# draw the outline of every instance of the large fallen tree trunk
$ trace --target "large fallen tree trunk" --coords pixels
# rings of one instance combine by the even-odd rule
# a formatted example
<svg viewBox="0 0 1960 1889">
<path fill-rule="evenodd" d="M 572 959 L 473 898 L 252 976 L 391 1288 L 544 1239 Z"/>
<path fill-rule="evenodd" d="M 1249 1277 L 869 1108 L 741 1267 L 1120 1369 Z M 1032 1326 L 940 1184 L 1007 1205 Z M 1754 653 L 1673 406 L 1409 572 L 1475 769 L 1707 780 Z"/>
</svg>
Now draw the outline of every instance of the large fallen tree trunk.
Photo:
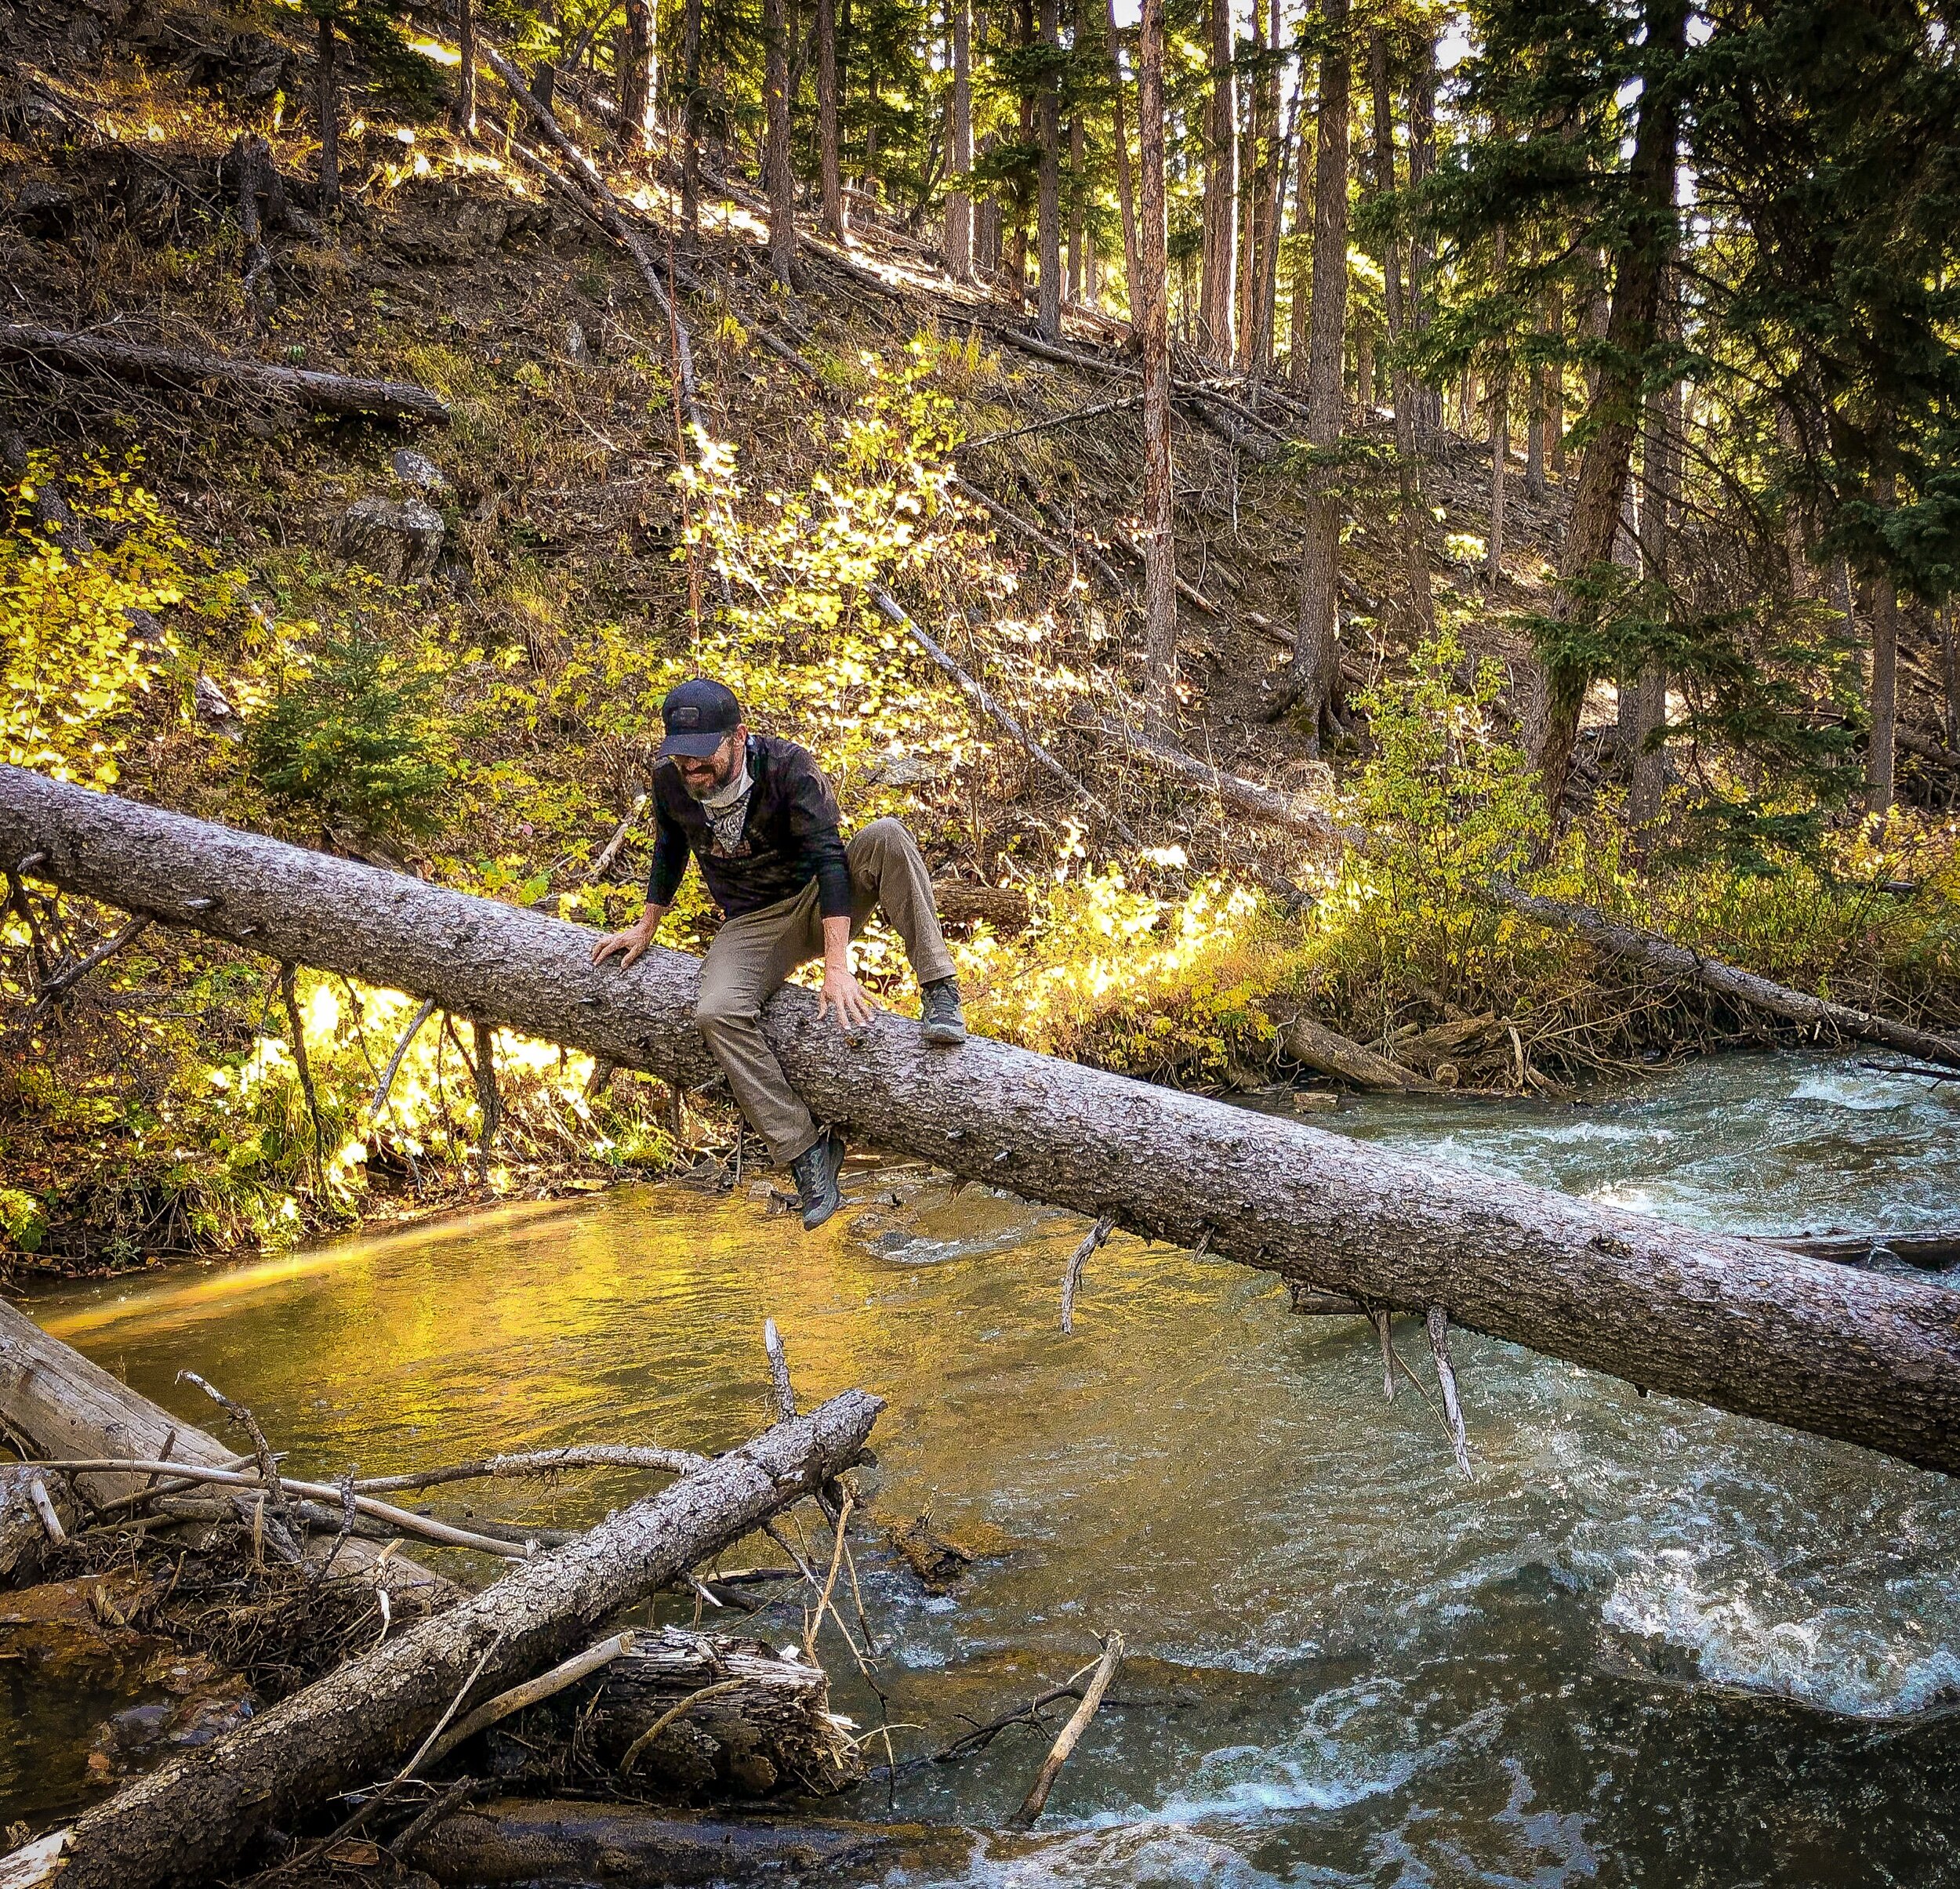
<svg viewBox="0 0 1960 1889">
<path fill-rule="evenodd" d="M 1960 1332 L 1953 1295 L 1939 1286 L 1853 1271 L 1385 1149 L 976 1038 L 953 1053 L 926 1046 L 909 1021 L 884 1015 L 854 1043 L 816 1017 L 814 997 L 792 987 L 768 1006 L 764 1026 L 788 1075 L 819 1115 L 952 1171 L 1185 1246 L 1196 1246 L 1371 1302 L 1420 1311 L 1440 1305 L 1459 1324 L 1679 1395 L 1884 1451 L 1929 1468 L 1960 1469 Z M 716 1073 L 693 1020 L 699 961 L 657 948 L 630 972 L 590 964 L 591 932 L 557 919 L 6 768 L 0 769 L 0 858 L 64 887 L 272 955 L 379 983 L 687 1085 Z"/>
<path fill-rule="evenodd" d="M 447 423 L 449 410 L 438 396 L 417 385 L 244 361 L 196 350 L 121 342 L 26 325 L 0 325 L 0 355 L 28 357 L 71 375 L 91 374 L 117 380 L 196 391 L 218 385 L 259 397 L 290 401 L 305 408 L 335 414 Z"/>
<path fill-rule="evenodd" d="M 153 1884 L 201 1884 L 224 1876 L 257 1838 L 352 1786 L 395 1771 L 456 1706 L 462 1710 L 570 1653 L 598 1624 L 668 1583 L 857 1463 L 882 1402 L 853 1390 L 767 1433 L 616 1514 L 568 1546 L 527 1562 L 490 1587 L 378 1647 L 198 1751 L 167 1764 L 85 1813 L 65 1836 L 60 1889 L 148 1889 Z"/>
</svg>

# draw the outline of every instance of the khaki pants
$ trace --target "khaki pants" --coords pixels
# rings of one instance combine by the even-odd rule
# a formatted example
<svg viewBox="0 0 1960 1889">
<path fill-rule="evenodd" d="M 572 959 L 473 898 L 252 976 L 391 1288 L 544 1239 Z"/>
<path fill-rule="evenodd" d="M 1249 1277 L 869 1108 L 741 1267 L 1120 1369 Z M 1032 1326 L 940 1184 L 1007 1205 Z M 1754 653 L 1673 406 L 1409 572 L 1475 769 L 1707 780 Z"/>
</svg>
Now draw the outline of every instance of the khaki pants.
<svg viewBox="0 0 1960 1889">
<path fill-rule="evenodd" d="M 823 944 L 818 885 L 814 880 L 793 897 L 728 920 L 712 941 L 703 964 L 695 1019 L 746 1117 L 764 1140 L 776 1164 L 785 1166 L 818 1140 L 819 1130 L 809 1111 L 791 1087 L 760 1026 L 760 1009 L 798 966 L 822 956 Z M 855 937 L 877 908 L 902 937 L 916 977 L 921 986 L 955 974 L 938 923 L 929 877 L 916 843 L 902 822 L 886 818 L 868 825 L 845 847 L 854 892 L 850 926 Z"/>
</svg>

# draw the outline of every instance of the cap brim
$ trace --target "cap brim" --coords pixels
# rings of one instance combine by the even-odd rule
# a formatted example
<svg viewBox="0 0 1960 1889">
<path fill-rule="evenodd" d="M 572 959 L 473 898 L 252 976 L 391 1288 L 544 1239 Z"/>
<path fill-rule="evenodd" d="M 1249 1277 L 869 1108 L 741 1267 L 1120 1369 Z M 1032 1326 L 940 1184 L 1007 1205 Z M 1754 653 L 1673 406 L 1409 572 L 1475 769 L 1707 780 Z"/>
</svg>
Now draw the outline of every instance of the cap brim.
<svg viewBox="0 0 1960 1889">
<path fill-rule="evenodd" d="M 717 756 L 727 738 L 726 733 L 707 731 L 667 734 L 658 750 L 658 758 L 678 757 L 706 760 Z"/>
</svg>

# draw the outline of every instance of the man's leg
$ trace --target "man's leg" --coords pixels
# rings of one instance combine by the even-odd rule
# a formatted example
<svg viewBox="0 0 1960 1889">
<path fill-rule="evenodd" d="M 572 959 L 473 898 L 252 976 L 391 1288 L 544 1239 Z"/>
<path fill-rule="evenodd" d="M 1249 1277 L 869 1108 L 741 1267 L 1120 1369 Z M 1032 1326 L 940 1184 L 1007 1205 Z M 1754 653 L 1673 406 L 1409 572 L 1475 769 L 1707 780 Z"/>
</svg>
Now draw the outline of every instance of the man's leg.
<svg viewBox="0 0 1960 1889">
<path fill-rule="evenodd" d="M 899 933 L 921 991 L 923 1035 L 927 1042 L 948 1047 L 964 1042 L 967 1033 L 953 963 L 942 932 L 929 876 L 916 843 L 902 821 L 884 818 L 867 825 L 849 842 L 846 850 L 853 884 L 853 930 L 860 928 L 875 905 Z"/>
<path fill-rule="evenodd" d="M 695 1013 L 696 1024 L 723 1071 L 742 1113 L 763 1137 L 776 1165 L 786 1168 L 819 1140 L 819 1131 L 808 1110 L 792 1088 L 760 1026 L 760 1009 L 810 953 L 807 945 L 817 898 L 814 883 L 797 897 L 727 922 L 713 940 L 703 963 Z"/>
</svg>

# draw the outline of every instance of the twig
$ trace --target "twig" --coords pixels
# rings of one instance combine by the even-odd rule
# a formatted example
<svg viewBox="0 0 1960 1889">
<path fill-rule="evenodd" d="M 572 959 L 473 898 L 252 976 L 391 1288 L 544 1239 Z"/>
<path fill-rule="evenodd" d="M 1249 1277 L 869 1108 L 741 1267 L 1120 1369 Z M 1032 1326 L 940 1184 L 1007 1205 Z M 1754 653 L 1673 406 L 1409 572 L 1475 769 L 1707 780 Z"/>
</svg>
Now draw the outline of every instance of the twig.
<svg viewBox="0 0 1960 1889">
<path fill-rule="evenodd" d="M 35 1476 L 30 1478 L 28 1484 L 29 1499 L 51 1543 L 59 1546 L 65 1543 L 67 1536 L 42 1477 Z"/>
<path fill-rule="evenodd" d="M 1005 442 L 1093 418 L 1141 406 L 1144 397 L 1138 395 L 1076 409 L 1019 427 L 960 442 L 954 448 L 955 453 Z"/>
<path fill-rule="evenodd" d="M 1114 1226 L 1113 1216 L 1103 1215 L 1073 1250 L 1068 1262 L 1062 1284 L 1061 1307 L 1061 1329 L 1064 1335 L 1072 1334 L 1075 1296 L 1088 1259 L 1105 1242 Z"/>
<path fill-rule="evenodd" d="M 406 1782 L 431 1755 L 440 1755 L 441 1735 L 477 1681 L 492 1658 L 501 1647 L 504 1636 L 500 1629 L 480 1655 L 470 1674 L 455 1695 L 420 1746 L 391 1782 L 394 1786 Z"/>
<path fill-rule="evenodd" d="M 1106 1641 L 1103 1655 L 1080 1705 L 1055 1741 L 1025 1800 L 1008 1821 L 1009 1826 L 1023 1830 L 1031 1828 L 1041 1813 L 1056 1779 L 1100 1706 L 1123 1654 L 1123 1642 L 1120 1633 L 1112 1632 Z"/>
<path fill-rule="evenodd" d="M 469 1738 L 505 1717 L 551 1696 L 633 1649 L 637 1637 L 633 1630 L 616 1633 L 545 1672 L 490 1699 L 474 1710 L 448 1733 L 434 1742 L 430 1762 L 437 1761 Z"/>
<path fill-rule="evenodd" d="M 206 1393 L 249 1437 L 259 1471 L 259 1481 L 266 1490 L 270 1510 L 283 1520 L 287 1506 L 275 1456 L 265 1435 L 249 1410 L 234 1401 L 196 1372 L 186 1369 L 179 1371 L 177 1382 L 188 1381 Z"/>
<path fill-rule="evenodd" d="M 833 1594 L 843 1558 L 845 1543 L 845 1528 L 855 1501 L 852 1494 L 847 1489 L 836 1524 L 833 1555 L 815 1614 L 805 1625 L 804 1651 L 807 1661 L 812 1665 L 817 1664 L 815 1648 L 815 1638 L 826 1611 L 831 1608 Z M 843 1624 L 840 1619 L 838 1624 L 841 1630 Z"/>
<path fill-rule="evenodd" d="M 324 1181 L 325 1162 L 324 1129 L 305 1042 L 303 1028 L 296 998 L 296 966 L 289 960 L 281 963 L 279 987 L 289 1027 L 291 1047 L 311 1121 L 315 1145 L 316 1160 Z"/>
<path fill-rule="evenodd" d="M 1450 1427 L 1457 1467 L 1467 1479 L 1472 1476 L 1465 1423 L 1459 1404 L 1454 1373 L 1448 1356 L 1446 1343 L 1447 1318 L 1443 1307 L 1432 1305 L 1427 1313 L 1427 1330 L 1437 1370 L 1439 1382 Z"/>
<path fill-rule="evenodd" d="M 710 1699 L 742 1689 L 747 1681 L 739 1678 L 717 1681 L 684 1698 L 657 1719 L 633 1742 L 622 1757 L 619 1768 L 622 1775 L 630 1770 L 642 1750 L 695 1706 Z"/>
<path fill-rule="evenodd" d="M 642 793 L 636 796 L 629 811 L 621 821 L 586 876 L 586 883 L 592 883 L 601 877 L 614 862 L 633 825 L 647 803 L 647 795 Z"/>
<path fill-rule="evenodd" d="M 437 1007 L 435 999 L 426 999 L 400 1037 L 379 1082 L 368 1111 L 371 1121 L 377 1119 L 387 1101 L 395 1077 L 416 1035 Z"/>
<path fill-rule="evenodd" d="M 1392 1403 L 1395 1397 L 1394 1355 L 1390 1329 L 1390 1314 L 1387 1307 L 1378 1306 L 1373 1309 L 1372 1318 L 1378 1335 L 1383 1357 L 1385 1398 Z"/>
<path fill-rule="evenodd" d="M 42 988 L 32 1016 L 38 1016 L 63 996 L 89 973 L 136 941 L 153 922 L 149 917 L 135 917 L 111 938 L 74 965 L 58 973 Z"/>
</svg>

